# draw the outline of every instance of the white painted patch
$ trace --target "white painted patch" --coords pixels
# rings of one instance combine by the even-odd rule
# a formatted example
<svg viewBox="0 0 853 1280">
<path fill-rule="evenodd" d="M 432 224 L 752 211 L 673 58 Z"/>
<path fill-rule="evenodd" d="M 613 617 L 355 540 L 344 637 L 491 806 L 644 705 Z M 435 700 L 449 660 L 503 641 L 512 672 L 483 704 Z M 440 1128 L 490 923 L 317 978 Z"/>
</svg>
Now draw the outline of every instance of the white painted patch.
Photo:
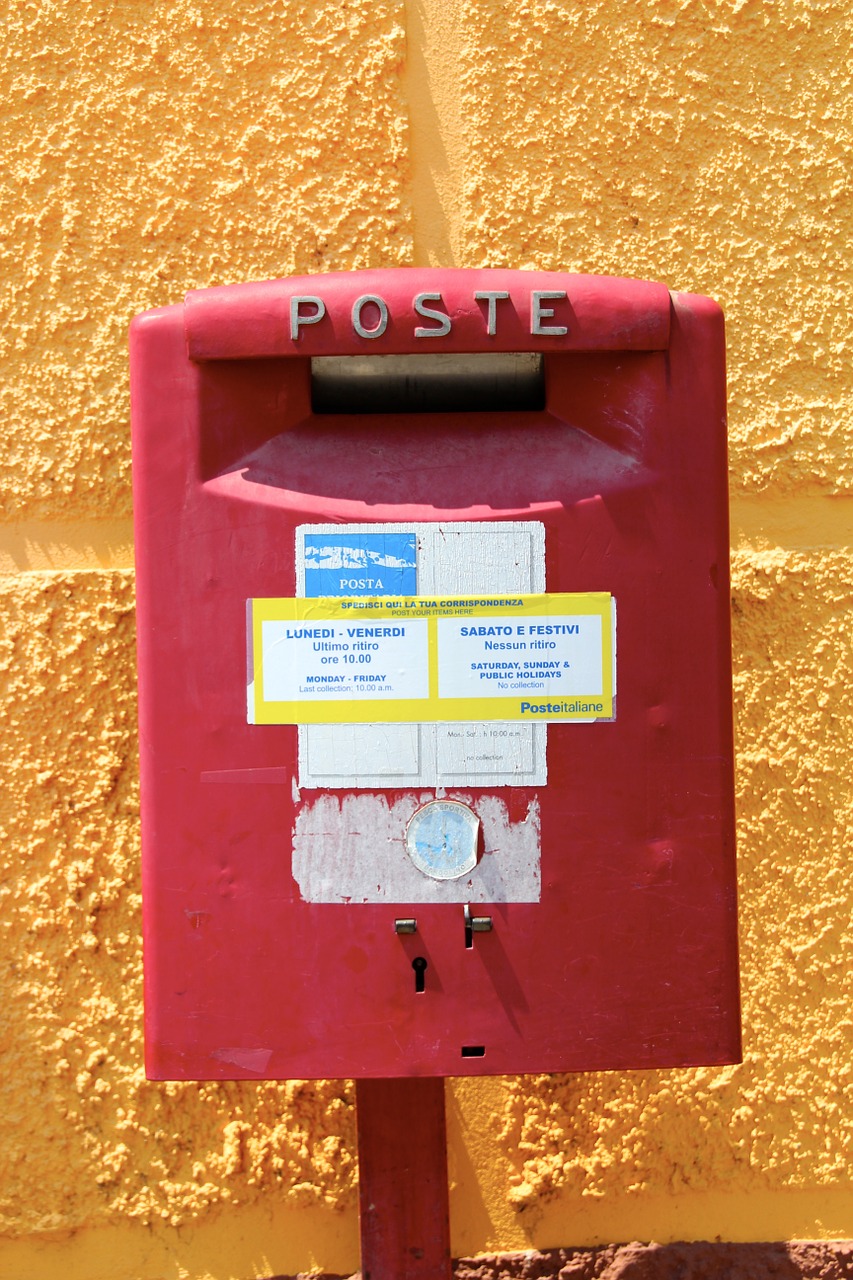
<svg viewBox="0 0 853 1280">
<path fill-rule="evenodd" d="M 482 822 L 483 854 L 471 873 L 450 882 L 430 879 L 415 867 L 406 850 L 405 831 L 413 815 L 431 796 L 411 793 L 390 805 L 385 795 L 325 795 L 304 805 L 297 816 L 293 837 L 293 874 L 304 900 L 319 903 L 463 903 L 538 902 L 540 898 L 540 834 L 538 801 L 530 801 L 524 820 L 510 823 L 506 803 L 498 797 L 457 797 L 472 808 Z"/>
<path fill-rule="evenodd" d="M 406 786 L 453 787 L 470 785 L 479 787 L 543 785 L 546 781 L 547 725 L 465 723 L 450 725 L 345 725 L 299 726 L 299 779 L 301 788 L 357 790 Z M 297 531 L 297 596 L 306 595 L 305 541 L 324 534 L 340 543 L 344 535 L 352 535 L 355 544 L 364 534 L 409 535 L 416 537 L 417 594 L 433 596 L 540 593 L 545 591 L 544 527 L 540 521 L 513 522 L 379 523 L 301 526 Z"/>
</svg>

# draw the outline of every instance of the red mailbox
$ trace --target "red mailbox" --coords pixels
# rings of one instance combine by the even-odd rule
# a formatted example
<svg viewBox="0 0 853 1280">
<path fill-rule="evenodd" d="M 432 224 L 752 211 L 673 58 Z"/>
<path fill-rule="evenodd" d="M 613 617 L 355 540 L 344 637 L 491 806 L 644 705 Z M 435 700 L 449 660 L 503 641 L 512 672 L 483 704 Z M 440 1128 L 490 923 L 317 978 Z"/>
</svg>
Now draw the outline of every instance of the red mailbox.
<svg viewBox="0 0 853 1280">
<path fill-rule="evenodd" d="M 135 319 L 131 339 L 138 590 L 147 1066 L 154 1079 L 372 1077 L 660 1067 L 731 1062 L 739 1057 L 734 861 L 723 315 L 713 302 L 643 282 L 538 272 L 400 269 L 307 277 L 209 289 Z"/>
</svg>

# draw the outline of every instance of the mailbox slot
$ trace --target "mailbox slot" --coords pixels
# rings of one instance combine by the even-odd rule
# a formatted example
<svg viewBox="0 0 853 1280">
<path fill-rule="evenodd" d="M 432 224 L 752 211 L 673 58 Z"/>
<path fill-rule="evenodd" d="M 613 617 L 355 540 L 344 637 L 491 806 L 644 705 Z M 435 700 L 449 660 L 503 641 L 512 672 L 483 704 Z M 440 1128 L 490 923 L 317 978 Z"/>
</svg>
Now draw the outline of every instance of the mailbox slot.
<svg viewBox="0 0 853 1280">
<path fill-rule="evenodd" d="M 473 412 L 520 410 L 541 411 L 545 406 L 545 383 L 544 356 L 534 352 L 501 353 L 479 352 L 369 356 L 346 356 L 316 357 L 311 360 L 312 411 L 319 414 L 381 414 Z"/>
</svg>

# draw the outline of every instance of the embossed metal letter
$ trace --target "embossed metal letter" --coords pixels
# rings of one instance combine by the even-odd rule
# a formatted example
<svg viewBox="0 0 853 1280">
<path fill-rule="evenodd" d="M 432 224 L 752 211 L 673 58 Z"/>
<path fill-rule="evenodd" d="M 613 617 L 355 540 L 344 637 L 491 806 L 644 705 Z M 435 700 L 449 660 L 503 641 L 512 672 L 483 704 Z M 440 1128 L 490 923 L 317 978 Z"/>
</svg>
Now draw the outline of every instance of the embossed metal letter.
<svg viewBox="0 0 853 1280">
<path fill-rule="evenodd" d="M 445 313 L 423 305 L 428 301 L 441 301 L 441 293 L 419 293 L 414 299 L 414 308 L 417 313 L 425 318 L 438 321 L 438 327 L 429 329 L 421 327 L 415 329 L 414 336 L 418 338 L 446 336 L 451 330 L 451 321 L 449 316 Z"/>
<path fill-rule="evenodd" d="M 561 299 L 567 296 L 566 291 L 532 291 L 531 298 L 531 335 L 554 336 L 564 335 L 568 332 L 567 327 L 562 325 L 542 325 L 542 319 L 555 316 L 553 308 L 542 307 L 541 303 L 543 299 Z"/>
<path fill-rule="evenodd" d="M 487 315 L 487 334 L 493 337 L 496 333 L 496 304 L 497 300 L 509 299 L 510 294 L 506 291 L 477 291 L 474 295 L 476 301 L 484 300 L 488 302 Z"/>
<path fill-rule="evenodd" d="M 354 303 L 352 309 L 352 322 L 354 330 L 360 337 L 371 339 L 380 337 L 385 332 L 388 322 L 388 309 L 384 299 L 375 295 L 362 295 Z M 361 321 L 361 312 L 363 307 L 369 303 L 375 304 L 379 311 L 379 321 L 375 328 L 369 329 L 365 328 Z"/>
<path fill-rule="evenodd" d="M 298 339 L 300 326 L 317 323 L 326 315 L 326 308 L 322 299 L 318 296 L 306 295 L 293 295 L 290 300 L 290 333 L 291 339 Z M 314 304 L 315 312 L 309 315 L 301 315 L 299 309 L 302 303 Z"/>
</svg>

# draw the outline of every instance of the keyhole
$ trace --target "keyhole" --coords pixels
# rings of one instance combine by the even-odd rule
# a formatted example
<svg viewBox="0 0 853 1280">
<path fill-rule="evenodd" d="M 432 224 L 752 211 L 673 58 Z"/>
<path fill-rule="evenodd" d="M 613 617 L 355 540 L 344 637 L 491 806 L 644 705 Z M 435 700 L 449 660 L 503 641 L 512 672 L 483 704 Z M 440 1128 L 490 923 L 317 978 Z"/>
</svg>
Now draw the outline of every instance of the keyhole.
<svg viewBox="0 0 853 1280">
<path fill-rule="evenodd" d="M 423 993 L 425 989 L 425 973 L 428 962 L 423 956 L 413 958 L 412 967 L 415 973 L 415 989 L 416 993 Z"/>
</svg>

